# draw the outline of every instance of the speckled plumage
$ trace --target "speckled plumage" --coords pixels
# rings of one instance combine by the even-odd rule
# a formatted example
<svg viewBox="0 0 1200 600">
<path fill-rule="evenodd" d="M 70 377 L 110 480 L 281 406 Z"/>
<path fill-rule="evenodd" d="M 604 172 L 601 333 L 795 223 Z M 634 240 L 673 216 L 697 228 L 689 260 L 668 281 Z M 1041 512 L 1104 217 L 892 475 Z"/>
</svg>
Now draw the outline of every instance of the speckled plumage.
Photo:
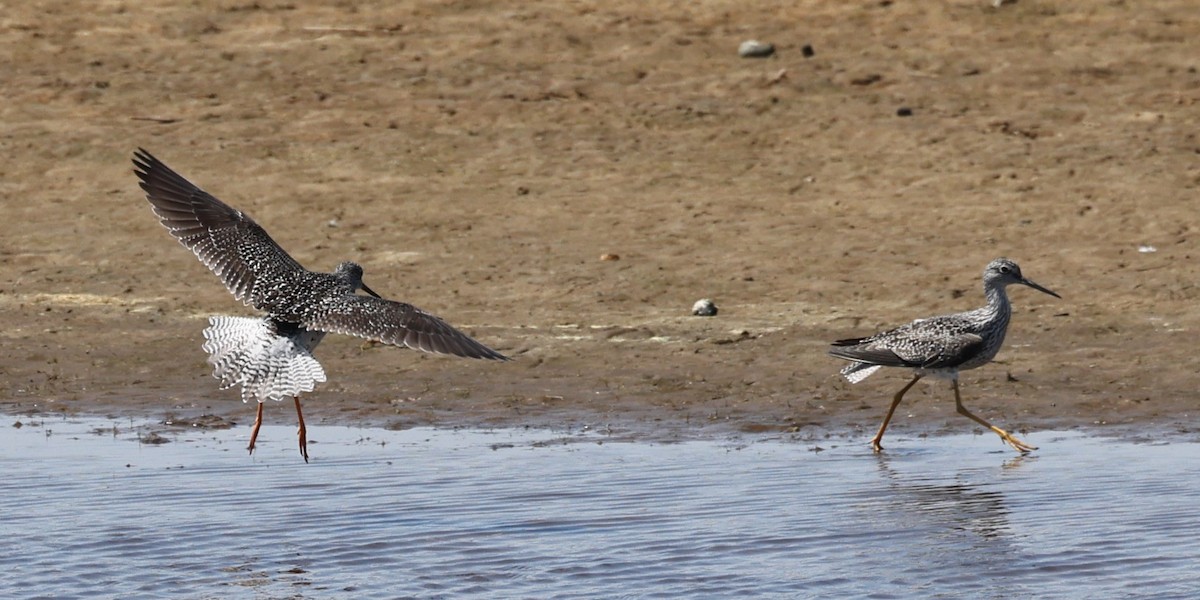
<svg viewBox="0 0 1200 600">
<path fill-rule="evenodd" d="M 854 384 L 884 366 L 912 368 L 936 375 L 954 377 L 958 371 L 976 368 L 992 360 L 1001 347 L 1012 312 L 1005 299 L 998 303 L 967 312 L 916 320 L 908 324 L 864 338 L 835 341 L 830 353 L 835 356 L 855 361 L 840 371 Z"/>
<path fill-rule="evenodd" d="M 267 314 L 261 319 L 214 317 L 205 331 L 205 349 L 223 388 L 241 384 L 244 401 L 295 398 L 302 392 L 310 391 L 326 376 L 311 353 L 325 333 L 339 333 L 429 352 L 481 359 L 506 360 L 503 355 L 471 338 L 437 317 L 411 305 L 381 298 L 362 283 L 363 269 L 353 262 L 341 262 L 332 273 L 312 272 L 300 265 L 245 213 L 232 208 L 185 179 L 143 149 L 137 149 L 133 162 L 140 185 L 160 222 L 226 285 L 235 298 Z M 360 288 L 372 296 L 357 295 Z M 303 451 L 303 421 L 301 416 L 301 434 Z"/>
<path fill-rule="evenodd" d="M 351 262 L 342 262 L 332 274 L 308 271 L 292 258 L 250 217 L 222 202 L 188 181 L 145 151 L 139 149 L 135 156 L 136 173 L 156 215 L 170 232 L 220 278 L 235 298 L 268 314 L 268 318 L 312 330 L 351 335 L 425 351 L 472 358 L 501 359 L 506 358 L 460 332 L 440 319 L 409 304 L 355 294 L 362 287 L 362 268 Z"/>
<path fill-rule="evenodd" d="M 901 367 L 914 371 L 914 382 L 927 374 L 952 379 L 960 412 L 986 425 L 963 408 L 958 397 L 957 377 L 960 371 L 979 367 L 991 361 L 1002 346 L 1011 317 L 1011 305 L 1004 288 L 1011 284 L 1025 285 L 1057 297 L 1055 293 L 1023 277 L 1017 263 L 1005 258 L 1000 258 L 991 262 L 984 270 L 983 281 L 987 304 L 980 308 L 964 312 L 919 319 L 905 325 L 869 336 L 835 341 L 828 353 L 852 362 L 840 371 L 852 383 L 857 383 L 883 367 Z M 897 396 L 873 444 L 879 450 L 879 442 L 895 407 L 909 387 L 905 387 Z M 1033 447 L 1013 442 L 1006 431 L 1000 436 L 1019 450 Z"/>
</svg>

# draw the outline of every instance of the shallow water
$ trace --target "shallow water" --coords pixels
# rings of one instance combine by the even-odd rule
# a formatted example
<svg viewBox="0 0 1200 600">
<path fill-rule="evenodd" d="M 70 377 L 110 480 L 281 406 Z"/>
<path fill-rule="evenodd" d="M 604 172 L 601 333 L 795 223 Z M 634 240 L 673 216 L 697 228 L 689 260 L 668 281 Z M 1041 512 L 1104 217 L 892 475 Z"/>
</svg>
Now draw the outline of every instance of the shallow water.
<svg viewBox="0 0 1200 600">
<path fill-rule="evenodd" d="M 1200 444 L 1144 445 L 1047 432 L 1028 437 L 1041 451 L 1019 459 L 990 435 L 892 439 L 886 455 L 874 456 L 863 441 L 815 450 L 810 443 L 776 441 L 702 441 L 673 444 L 609 443 L 596 434 L 515 431 L 379 430 L 320 426 L 310 429 L 312 463 L 305 465 L 296 452 L 294 428 L 265 426 L 255 458 L 244 453 L 247 428 L 167 434 L 170 444 L 142 444 L 129 422 L 48 419 L 27 426 L 0 435 L 0 503 L 4 543 L 0 548 L 0 589 L 5 597 L 163 596 L 184 597 L 440 598 L 797 597 L 1193 597 L 1200 588 Z"/>
</svg>

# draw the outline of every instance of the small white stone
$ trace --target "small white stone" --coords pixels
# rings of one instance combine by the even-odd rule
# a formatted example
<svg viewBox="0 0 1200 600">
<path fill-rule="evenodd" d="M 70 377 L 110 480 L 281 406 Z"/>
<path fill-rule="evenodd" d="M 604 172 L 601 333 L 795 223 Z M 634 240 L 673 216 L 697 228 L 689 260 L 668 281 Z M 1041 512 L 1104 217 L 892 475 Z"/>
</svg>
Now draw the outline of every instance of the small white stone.
<svg viewBox="0 0 1200 600">
<path fill-rule="evenodd" d="M 738 50 L 739 56 L 746 58 L 759 58 L 771 56 L 775 52 L 775 48 L 773 44 L 757 41 L 759 40 L 748 40 L 741 43 Z"/>
<path fill-rule="evenodd" d="M 692 314 L 696 316 L 715 316 L 718 312 L 717 306 L 709 299 L 701 299 L 694 303 L 692 310 Z"/>
</svg>

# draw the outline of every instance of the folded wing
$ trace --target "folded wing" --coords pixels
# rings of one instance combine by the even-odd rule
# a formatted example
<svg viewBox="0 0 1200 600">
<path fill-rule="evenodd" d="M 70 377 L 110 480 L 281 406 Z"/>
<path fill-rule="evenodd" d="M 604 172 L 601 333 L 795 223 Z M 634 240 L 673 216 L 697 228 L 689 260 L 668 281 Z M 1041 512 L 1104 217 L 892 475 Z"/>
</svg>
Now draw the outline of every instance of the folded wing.
<svg viewBox="0 0 1200 600">
<path fill-rule="evenodd" d="M 867 338 L 841 340 L 834 342 L 828 353 L 833 356 L 870 365 L 930 369 L 954 368 L 968 361 L 984 349 L 983 337 L 973 333 L 943 334 L 925 336 L 889 335 L 894 332 L 887 332 Z"/>
</svg>

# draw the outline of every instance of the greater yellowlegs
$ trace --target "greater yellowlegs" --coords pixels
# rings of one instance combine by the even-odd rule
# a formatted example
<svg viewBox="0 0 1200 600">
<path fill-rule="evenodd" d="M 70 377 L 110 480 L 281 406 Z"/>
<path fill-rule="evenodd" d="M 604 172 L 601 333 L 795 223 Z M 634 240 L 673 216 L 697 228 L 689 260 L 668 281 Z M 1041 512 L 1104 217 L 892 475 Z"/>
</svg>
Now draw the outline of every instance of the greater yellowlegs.
<svg viewBox="0 0 1200 600">
<path fill-rule="evenodd" d="M 968 411 L 962 403 L 958 383 L 958 371 L 976 368 L 992 361 L 1002 345 L 1011 316 L 1011 307 L 1005 288 L 1011 284 L 1022 284 L 1058 298 L 1058 294 L 1023 277 L 1019 265 L 1005 258 L 998 258 L 987 265 L 982 277 L 987 305 L 971 311 L 916 320 L 900 327 L 863 338 L 837 340 L 829 351 L 832 356 L 853 361 L 840 372 L 851 384 L 861 381 L 882 367 L 901 367 L 911 369 L 915 376 L 895 396 L 882 424 L 871 442 L 875 452 L 882 450 L 881 440 L 897 406 L 905 394 L 918 380 L 927 375 L 949 378 L 952 382 L 958 412 L 996 433 L 1017 451 L 1024 453 L 1037 449 Z"/>
<path fill-rule="evenodd" d="M 350 261 L 340 263 L 332 273 L 312 272 L 301 266 L 249 217 L 200 189 L 139 147 L 132 160 L 142 189 L 165 228 L 217 275 L 236 299 L 268 314 L 262 318 L 220 316 L 210 317 L 203 347 L 223 390 L 240 383 L 243 402 L 258 401 L 258 409 L 248 448 L 253 453 L 266 400 L 294 399 L 299 423 L 298 435 L 301 455 L 308 461 L 306 430 L 298 396 L 326 380 L 324 372 L 312 353 L 326 333 L 339 333 L 424 351 L 480 359 L 507 360 L 503 355 L 487 347 L 433 315 L 408 304 L 383 299 L 362 282 L 363 269 Z M 360 288 L 370 296 L 355 294 Z"/>
</svg>

